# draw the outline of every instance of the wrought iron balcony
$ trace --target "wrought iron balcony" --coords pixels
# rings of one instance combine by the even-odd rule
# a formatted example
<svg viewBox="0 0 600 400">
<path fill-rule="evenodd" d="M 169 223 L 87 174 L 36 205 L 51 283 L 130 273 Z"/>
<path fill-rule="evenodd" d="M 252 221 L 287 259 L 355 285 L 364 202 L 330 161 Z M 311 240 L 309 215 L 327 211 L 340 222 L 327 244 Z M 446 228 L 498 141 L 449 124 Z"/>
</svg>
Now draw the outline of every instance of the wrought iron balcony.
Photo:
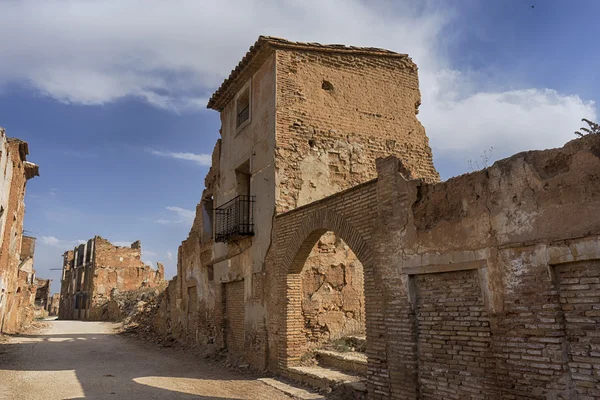
<svg viewBox="0 0 600 400">
<path fill-rule="evenodd" d="M 240 195 L 220 206 L 215 209 L 215 215 L 216 219 L 215 228 L 216 228 L 215 237 L 215 242 L 225 242 L 245 236 L 250 236 L 254 235 L 253 211 L 255 199 L 256 196 Z"/>
</svg>

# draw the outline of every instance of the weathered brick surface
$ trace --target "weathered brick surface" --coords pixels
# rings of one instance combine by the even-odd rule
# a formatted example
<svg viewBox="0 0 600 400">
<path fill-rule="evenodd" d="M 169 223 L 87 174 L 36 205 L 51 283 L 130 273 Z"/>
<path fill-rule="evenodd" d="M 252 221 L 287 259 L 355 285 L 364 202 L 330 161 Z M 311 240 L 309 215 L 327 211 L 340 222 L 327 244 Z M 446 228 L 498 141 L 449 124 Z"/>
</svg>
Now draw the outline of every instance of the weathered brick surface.
<svg viewBox="0 0 600 400">
<path fill-rule="evenodd" d="M 61 298 L 59 314 L 60 319 L 70 319 L 105 320 L 109 317 L 107 306 L 113 291 L 130 291 L 145 287 L 152 287 L 164 282 L 164 267 L 159 263 L 156 271 L 141 261 L 141 246 L 140 242 L 135 242 L 129 247 L 116 246 L 100 236 L 96 236 L 85 244 L 81 244 L 72 251 L 66 252 L 63 257 L 63 278 L 61 282 Z"/>
<path fill-rule="evenodd" d="M 225 288 L 225 310 L 226 322 L 225 327 L 226 335 L 226 346 L 229 352 L 235 356 L 244 354 L 245 332 L 245 322 L 244 281 L 237 281 L 224 284 Z"/>
<path fill-rule="evenodd" d="M 595 399 L 600 398 L 600 260 L 596 260 L 557 266 L 555 271 L 559 289 L 560 306 L 564 316 L 564 325 L 568 342 L 568 367 L 579 399 Z"/>
<path fill-rule="evenodd" d="M 302 312 L 304 319 L 304 334 L 310 347 L 317 347 L 325 341 L 339 338 L 348 335 L 365 335 L 364 284 L 363 267 L 349 247 L 339 237 L 332 233 L 324 235 L 318 240 L 306 261 L 302 273 Z"/>
<path fill-rule="evenodd" d="M 23 236 L 23 228 L 25 212 L 25 193 L 27 181 L 38 174 L 38 166 L 27 161 L 28 149 L 28 144 L 21 140 L 7 137 L 4 129 L 0 128 L 0 332 L 15 333 L 32 320 L 35 295 L 35 286 L 33 279 L 35 272 L 33 268 L 33 254 L 35 246 L 35 239 Z"/>
<path fill-rule="evenodd" d="M 277 179 L 277 211 L 284 212 L 323 197 L 322 193 L 331 194 L 375 178 L 374 159 L 392 154 L 399 157 L 412 175 L 433 182 L 439 181 L 439 176 L 433 165 L 431 150 L 423 127 L 416 117 L 420 96 L 416 67 L 408 57 L 401 58 L 312 51 L 294 51 L 280 48 L 277 52 L 277 145 L 276 157 Z M 311 174 L 310 169 L 318 169 L 317 165 L 323 165 L 323 170 Z"/>
<path fill-rule="evenodd" d="M 598 390 L 595 269 L 600 258 L 600 137 L 593 135 L 567 143 L 563 148 L 521 153 L 495 163 L 492 167 L 438 183 L 425 133 L 415 116 L 419 98 L 416 68 L 408 57 L 376 50 L 291 43 L 261 38 L 208 104 L 221 112 L 223 145 L 214 159 L 205 195 L 230 199 L 235 195 L 234 160 L 260 153 L 260 167 L 253 171 L 251 183 L 263 185 L 256 192 L 261 219 L 254 237 L 217 245 L 201 234 L 204 214 L 199 210 L 190 235 L 179 250 L 177 279 L 170 285 L 167 304 L 170 333 L 179 338 L 191 338 L 212 349 L 244 343 L 238 352 L 253 366 L 281 372 L 298 363 L 314 337 L 314 309 L 307 300 L 316 292 L 319 241 L 329 231 L 345 242 L 362 265 L 368 361 L 367 384 L 370 399 L 465 398 L 516 399 L 552 399 L 593 398 Z M 249 130 L 232 131 L 233 98 L 250 79 L 264 114 L 254 114 Z M 240 336 L 224 329 L 236 311 L 227 311 L 228 285 L 243 280 L 245 285 L 239 288 L 244 307 L 244 323 L 235 328 Z M 194 281 L 198 292 L 198 319 L 196 331 L 183 311 L 194 302 Z M 328 266 L 326 280 L 330 285 L 339 280 L 339 272 Z"/>
<path fill-rule="evenodd" d="M 418 361 L 421 399 L 451 398 L 456 399 L 489 399 L 496 395 L 493 372 L 492 342 L 489 317 L 485 309 L 476 269 L 464 271 L 419 275 L 415 276 Z"/>
</svg>

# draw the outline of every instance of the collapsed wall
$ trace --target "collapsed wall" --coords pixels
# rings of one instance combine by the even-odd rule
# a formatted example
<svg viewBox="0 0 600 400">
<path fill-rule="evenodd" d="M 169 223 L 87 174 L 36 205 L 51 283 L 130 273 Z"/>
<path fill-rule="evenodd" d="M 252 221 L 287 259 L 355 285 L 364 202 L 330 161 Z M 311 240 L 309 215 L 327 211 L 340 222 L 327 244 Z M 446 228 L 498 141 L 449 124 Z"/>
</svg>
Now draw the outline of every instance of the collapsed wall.
<svg viewBox="0 0 600 400">
<path fill-rule="evenodd" d="M 567 143 L 563 148 L 522 153 L 496 163 L 490 168 L 432 185 L 411 178 L 396 158 L 378 160 L 378 179 L 276 217 L 275 242 L 267 268 L 271 291 L 268 357 L 273 368 L 285 373 L 298 364 L 305 349 L 301 344 L 301 295 L 298 272 L 317 237 L 314 232 L 336 230 L 364 263 L 368 368 L 367 381 L 370 398 L 441 398 L 450 393 L 462 398 L 591 398 L 599 397 L 594 366 L 598 361 L 595 342 L 599 318 L 600 236 L 600 136 L 593 135 Z M 375 209 L 365 208 L 365 204 L 376 204 Z"/>
<path fill-rule="evenodd" d="M 59 312 L 59 319 L 66 319 L 106 320 L 110 318 L 108 305 L 114 292 L 128 292 L 144 287 L 154 287 L 164 282 L 164 267 L 159 262 L 156 270 L 141 261 L 141 243 L 137 241 L 128 246 L 116 246 L 100 236 L 96 236 L 85 243 L 78 246 L 72 251 L 65 252 L 63 256 L 63 278 L 61 284 L 61 296 Z"/>
</svg>

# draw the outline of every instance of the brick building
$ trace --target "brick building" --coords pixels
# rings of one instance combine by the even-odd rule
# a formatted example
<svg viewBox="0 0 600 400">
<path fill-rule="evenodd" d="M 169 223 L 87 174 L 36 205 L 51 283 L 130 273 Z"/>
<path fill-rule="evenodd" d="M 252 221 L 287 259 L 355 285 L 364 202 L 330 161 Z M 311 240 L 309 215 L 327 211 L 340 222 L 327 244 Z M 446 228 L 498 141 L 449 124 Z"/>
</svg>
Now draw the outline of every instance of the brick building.
<svg viewBox="0 0 600 400">
<path fill-rule="evenodd" d="M 417 67 L 407 55 L 380 49 L 299 43 L 270 37 L 261 37 L 210 99 L 208 107 L 221 113 L 221 137 L 214 149 L 212 162 L 190 234 L 179 249 L 177 278 L 171 282 L 168 293 L 169 329 L 180 338 L 212 348 L 226 347 L 232 357 L 254 357 L 257 365 L 265 365 L 266 333 L 270 312 L 264 300 L 270 289 L 265 275 L 265 263 L 272 241 L 274 217 L 376 177 L 375 159 L 391 155 L 401 157 L 412 174 L 435 183 L 439 178 L 424 129 L 416 117 L 420 101 Z M 348 335 L 365 335 L 365 312 L 362 265 L 347 244 L 333 232 L 322 232 L 303 270 L 303 321 L 297 328 L 302 330 L 305 348 L 319 348 L 323 343 Z"/>
<path fill-rule="evenodd" d="M 35 278 L 36 289 L 35 300 L 35 305 L 40 308 L 46 310 L 48 309 L 48 305 L 51 297 L 50 293 L 50 289 L 52 280 L 50 279 L 45 279 Z"/>
<path fill-rule="evenodd" d="M 33 262 L 33 255 L 35 247 L 35 239 L 23 235 L 23 227 L 25 212 L 24 200 L 27 180 L 39 175 L 39 167 L 26 159 L 29 152 L 28 144 L 21 140 L 7 137 L 4 129 L 0 128 L 0 281 L 0 332 L 16 332 L 32 318 L 35 293 Z"/>
<path fill-rule="evenodd" d="M 415 117 L 419 104 L 417 70 L 408 57 L 382 50 L 298 43 L 261 37 L 208 103 L 221 113 L 221 138 L 213 153 L 213 162 L 191 232 L 178 251 L 178 276 L 172 280 L 154 321 L 155 331 L 211 349 L 221 349 L 259 369 L 268 369 L 319 388 L 334 387 L 344 398 L 397 399 L 535 399 L 600 398 L 598 332 L 600 317 L 600 136 L 592 135 L 567 143 L 563 148 L 517 154 L 486 169 L 439 183 L 423 128 Z M 317 348 L 324 333 L 331 337 L 363 328 L 366 333 L 366 350 L 361 359 L 332 354 Z M 319 365 L 303 364 L 315 352 Z M 323 371 L 332 364 L 337 371 Z"/>
<path fill-rule="evenodd" d="M 51 296 L 50 296 L 46 310 L 47 310 L 49 316 L 58 316 L 60 303 L 60 293 L 56 293 Z"/>
<path fill-rule="evenodd" d="M 72 251 L 65 252 L 63 258 L 63 271 L 61 285 L 59 319 L 103 320 L 107 318 L 106 306 L 113 291 L 128 291 L 137 289 L 141 287 L 152 287 L 164 281 L 164 267 L 159 263 L 156 271 L 141 261 L 141 244 L 138 240 L 129 247 L 116 246 L 100 236 L 96 236 L 83 244 L 79 245 Z"/>
</svg>

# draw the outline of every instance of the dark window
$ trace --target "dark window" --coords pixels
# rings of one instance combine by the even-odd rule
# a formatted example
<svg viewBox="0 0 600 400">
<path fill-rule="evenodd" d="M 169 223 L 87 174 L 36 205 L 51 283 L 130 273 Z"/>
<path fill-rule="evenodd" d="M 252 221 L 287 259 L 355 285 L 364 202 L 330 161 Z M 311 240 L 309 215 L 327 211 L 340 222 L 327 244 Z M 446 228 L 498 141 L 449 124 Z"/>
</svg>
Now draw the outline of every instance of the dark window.
<svg viewBox="0 0 600 400">
<path fill-rule="evenodd" d="M 202 222 L 203 226 L 202 237 L 202 242 L 210 241 L 213 237 L 213 212 L 214 214 L 213 197 L 211 196 L 202 200 Z"/>
<path fill-rule="evenodd" d="M 239 128 L 242 124 L 250 119 L 250 88 L 251 87 L 247 86 L 236 99 L 236 117 L 237 115 L 236 124 L 236 128 Z"/>
</svg>

